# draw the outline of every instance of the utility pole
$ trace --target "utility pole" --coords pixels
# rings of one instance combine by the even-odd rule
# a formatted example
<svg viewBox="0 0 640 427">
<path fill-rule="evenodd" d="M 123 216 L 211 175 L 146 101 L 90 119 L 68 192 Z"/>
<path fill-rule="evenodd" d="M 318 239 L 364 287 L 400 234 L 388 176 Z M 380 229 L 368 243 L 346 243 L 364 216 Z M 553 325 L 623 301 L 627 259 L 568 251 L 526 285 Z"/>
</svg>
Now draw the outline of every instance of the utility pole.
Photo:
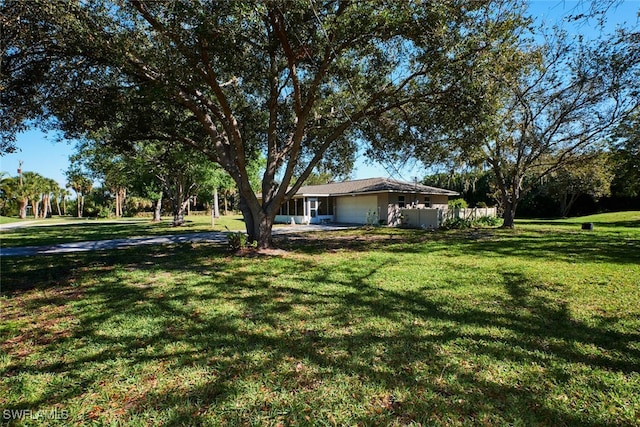
<svg viewBox="0 0 640 427">
<path fill-rule="evenodd" d="M 22 169 L 23 161 L 21 160 L 19 160 L 19 167 L 17 171 L 19 175 L 19 184 L 21 188 L 23 185 L 23 180 Z"/>
<path fill-rule="evenodd" d="M 215 224 L 215 218 L 219 218 L 218 197 L 218 191 L 216 187 L 214 190 L 214 196 L 213 205 L 211 211 L 211 226 L 213 227 Z"/>
</svg>

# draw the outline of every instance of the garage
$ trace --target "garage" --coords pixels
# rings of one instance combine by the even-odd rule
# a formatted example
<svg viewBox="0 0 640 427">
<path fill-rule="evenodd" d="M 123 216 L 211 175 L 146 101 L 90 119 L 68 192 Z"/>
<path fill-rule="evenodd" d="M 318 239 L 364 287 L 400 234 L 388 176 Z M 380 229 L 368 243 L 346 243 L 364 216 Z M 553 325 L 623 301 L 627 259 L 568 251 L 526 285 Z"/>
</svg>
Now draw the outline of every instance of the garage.
<svg viewBox="0 0 640 427">
<path fill-rule="evenodd" d="M 378 211 L 376 195 L 367 195 L 365 196 L 345 196 L 336 198 L 336 222 L 345 223 L 362 224 L 366 224 L 367 220 L 367 215 L 369 211 L 377 212 Z"/>
</svg>

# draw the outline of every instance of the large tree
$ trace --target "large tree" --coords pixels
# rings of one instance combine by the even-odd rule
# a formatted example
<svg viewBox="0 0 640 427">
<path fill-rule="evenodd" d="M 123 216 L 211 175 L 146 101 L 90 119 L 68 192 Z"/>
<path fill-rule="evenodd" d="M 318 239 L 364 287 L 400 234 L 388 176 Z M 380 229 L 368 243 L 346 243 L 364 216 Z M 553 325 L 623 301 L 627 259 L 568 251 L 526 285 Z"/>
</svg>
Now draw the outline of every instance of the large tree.
<svg viewBox="0 0 640 427">
<path fill-rule="evenodd" d="M 122 139 L 121 130 L 114 126 L 108 126 L 77 143 L 75 153 L 70 157 L 72 169 L 86 171 L 93 180 L 101 181 L 109 189 L 110 195 L 115 198 L 116 216 L 120 216 L 123 210 L 118 211 L 118 194 L 129 193 L 151 199 L 155 205 L 154 214 L 154 221 L 160 221 L 161 200 L 170 200 L 174 226 L 182 225 L 188 204 L 197 196 L 201 196 L 211 201 L 215 189 L 221 189 L 229 177 L 220 167 L 212 163 L 204 156 L 177 142 L 144 140 L 126 141 Z M 184 134 L 189 131 L 183 129 Z"/>
<path fill-rule="evenodd" d="M 587 153 L 577 157 L 571 164 L 562 166 L 549 176 L 546 185 L 550 195 L 557 203 L 559 213 L 563 217 L 568 217 L 574 205 L 580 196 L 588 195 L 596 201 L 600 198 L 611 195 L 611 184 L 614 174 L 608 154 L 600 152 Z"/>
<path fill-rule="evenodd" d="M 25 186 L 24 177 L 9 177 L 3 178 L 2 185 L 2 194 L 5 204 L 11 200 L 15 200 L 16 206 L 17 204 L 19 218 L 26 219 L 28 202 L 29 200 L 29 186 Z"/>
<path fill-rule="evenodd" d="M 615 172 L 614 185 L 622 195 L 630 197 L 637 197 L 640 193 L 640 108 L 638 108 L 631 117 L 630 119 L 620 124 L 613 137 L 611 142 L 613 153 L 613 160 L 615 167 Z"/>
<path fill-rule="evenodd" d="M 56 117 L 63 127 L 73 121 L 75 129 L 90 128 L 132 105 L 160 114 L 172 108 L 181 110 L 184 118 L 197 124 L 204 137 L 195 139 L 163 127 L 160 135 L 145 135 L 149 138 L 175 140 L 199 150 L 226 170 L 235 179 L 250 241 L 257 240 L 259 247 L 270 247 L 272 221 L 282 203 L 292 197 L 316 166 L 337 167 L 351 164 L 357 150 L 382 122 L 378 118 L 393 111 L 397 120 L 405 119 L 420 104 L 432 112 L 423 118 L 438 126 L 460 127 L 478 105 L 472 73 L 486 49 L 498 49 L 502 43 L 509 42 L 513 27 L 519 25 L 518 5 L 506 0 L 427 2 L 380 1 L 360 2 L 338 0 L 225 2 L 88 0 L 80 2 L 44 3 L 5 2 L 1 12 L 5 23 L 2 77 L 8 102 L 3 126 L 21 124 L 24 117 Z M 266 162 L 258 197 L 251 185 L 247 165 L 264 152 Z"/>
<path fill-rule="evenodd" d="M 589 45 L 557 38 L 541 47 L 531 65 L 513 77 L 497 81 L 497 85 L 503 90 L 505 102 L 496 111 L 489 122 L 491 126 L 485 135 L 480 154 L 493 170 L 501 193 L 504 212 L 504 227 L 513 227 L 518 204 L 530 189 L 526 182 L 536 182 L 547 176 L 583 163 L 586 154 L 627 117 L 640 100 L 637 90 L 640 75 L 638 65 L 627 51 L 628 45 L 624 40 L 593 43 Z"/>
<path fill-rule="evenodd" d="M 535 183 L 555 173 L 582 163 L 588 153 L 627 119 L 640 102 L 640 48 L 638 35 L 621 32 L 607 39 L 592 40 L 572 39 L 559 31 L 542 40 L 542 35 L 535 39 L 523 37 L 520 48 L 510 51 L 492 51 L 487 54 L 495 66 L 492 74 L 478 75 L 479 84 L 483 86 L 485 100 L 479 119 L 464 129 L 441 130 L 449 136 L 438 145 L 416 145 L 413 153 L 426 163 L 445 162 L 456 164 L 472 164 L 485 163 L 493 171 L 504 214 L 504 227 L 512 228 L 518 205 Z"/>
</svg>

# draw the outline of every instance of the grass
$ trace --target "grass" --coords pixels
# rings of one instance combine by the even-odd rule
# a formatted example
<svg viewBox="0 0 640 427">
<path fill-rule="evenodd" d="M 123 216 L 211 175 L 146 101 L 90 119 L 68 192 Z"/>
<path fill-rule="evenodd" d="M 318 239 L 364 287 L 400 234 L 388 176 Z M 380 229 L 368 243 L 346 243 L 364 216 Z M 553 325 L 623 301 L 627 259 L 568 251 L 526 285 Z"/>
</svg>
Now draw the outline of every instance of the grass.
<svg viewBox="0 0 640 427">
<path fill-rule="evenodd" d="M 619 226 L 611 225 L 586 232 L 564 223 L 523 224 L 516 230 L 487 229 L 439 232 L 379 229 L 341 231 L 276 241 L 285 252 L 280 256 L 232 257 L 219 248 L 202 244 L 138 248 L 96 253 L 1 259 L 2 283 L 0 337 L 0 409 L 69 416 L 66 420 L 40 419 L 37 424 L 212 425 L 564 425 L 591 426 L 640 424 L 640 262 L 640 228 Z"/>
<path fill-rule="evenodd" d="M 17 222 L 23 221 L 21 219 L 17 218 L 2 216 L 0 216 L 0 224 L 7 224 Z"/>
<path fill-rule="evenodd" d="M 134 219 L 128 218 L 117 221 L 111 220 L 79 220 L 75 218 L 52 219 L 40 221 L 32 226 L 0 231 L 0 243 L 1 247 L 35 246 L 84 241 L 90 241 L 144 236 L 178 234 L 185 233 L 211 231 L 226 231 L 225 226 L 232 230 L 241 230 L 245 228 L 241 215 L 219 217 L 215 222 L 215 226 L 211 227 L 210 216 L 188 216 L 184 226 L 174 227 L 169 219 L 156 224 L 147 219 Z"/>
<path fill-rule="evenodd" d="M 626 212 L 618 212 L 598 214 L 580 217 L 556 219 L 554 220 L 519 220 L 516 222 L 522 225 L 528 224 L 547 225 L 561 225 L 572 226 L 579 225 L 583 223 L 592 223 L 596 226 L 605 227 L 640 227 L 640 211 L 630 211 Z"/>
</svg>

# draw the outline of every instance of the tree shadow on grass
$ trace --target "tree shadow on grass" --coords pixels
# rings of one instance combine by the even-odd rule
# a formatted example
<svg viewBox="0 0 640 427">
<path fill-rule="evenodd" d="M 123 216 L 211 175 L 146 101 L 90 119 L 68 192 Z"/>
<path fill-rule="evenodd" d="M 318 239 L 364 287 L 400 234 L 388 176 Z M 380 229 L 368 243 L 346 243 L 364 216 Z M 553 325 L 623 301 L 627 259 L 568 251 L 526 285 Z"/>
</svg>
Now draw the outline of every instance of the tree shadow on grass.
<svg viewBox="0 0 640 427">
<path fill-rule="evenodd" d="M 416 237 L 408 241 L 408 245 L 390 242 L 385 242 L 389 249 L 398 253 L 435 253 L 449 251 L 457 255 L 467 254 L 498 258 L 507 257 L 529 260 L 541 260 L 545 259 L 575 263 L 604 263 L 637 265 L 640 255 L 640 235 L 632 237 L 623 237 L 614 233 L 588 233 L 498 230 L 494 229 L 478 229 L 476 230 L 458 230 L 454 232 L 416 232 Z"/>
<path fill-rule="evenodd" d="M 549 228 L 553 228 L 555 226 L 569 226 L 574 228 L 579 231 L 583 222 L 578 222 L 574 220 L 542 220 L 538 221 L 534 220 L 524 220 L 522 224 L 531 225 L 537 225 Z M 602 227 L 610 229 L 615 228 L 615 229 L 626 228 L 635 228 L 640 227 L 640 220 L 629 220 L 627 221 L 604 222 L 602 221 L 584 221 L 584 223 L 591 223 L 596 227 Z"/>
<path fill-rule="evenodd" d="M 457 254 L 471 254 L 497 258 L 505 256 L 526 259 L 549 259 L 555 261 L 565 261 L 575 263 L 590 263 L 637 264 L 640 259 L 640 233 L 623 236 L 618 233 L 569 232 L 560 230 L 519 230 L 479 229 L 447 231 L 415 230 L 410 231 L 389 229 L 383 232 L 379 230 L 369 233 L 365 230 L 353 234 L 332 232 L 311 234 L 301 238 L 279 237 L 274 239 L 277 246 L 289 250 L 303 250 L 307 253 L 322 254 L 328 252 L 351 251 L 381 251 L 397 253 L 432 253 L 451 252 Z"/>
<path fill-rule="evenodd" d="M 605 234 L 595 235 L 584 233 L 537 233 L 533 235 L 515 236 L 498 239 L 470 240 L 463 242 L 462 246 L 475 254 L 498 257 L 505 256 L 512 256 L 533 259 L 548 258 L 554 260 L 566 261 L 574 263 L 595 263 L 636 264 L 640 258 L 640 239 L 627 239 L 623 240 L 618 236 Z"/>
<path fill-rule="evenodd" d="M 230 257 L 205 245 L 120 250 L 101 253 L 18 259 L 9 273 L 3 268 L 3 289 L 8 286 L 7 299 L 21 307 L 8 307 L 10 321 L 31 320 L 29 313 L 40 313 L 55 320 L 73 317 L 64 334 L 51 340 L 39 324 L 19 326 L 26 345 L 15 342 L 2 346 L 11 361 L 0 370 L 14 397 L 6 409 L 65 407 L 73 405 L 76 422 L 123 423 L 154 420 L 168 424 L 276 424 L 281 419 L 292 424 L 329 423 L 337 417 L 338 424 L 469 424 L 485 422 L 491 424 L 602 425 L 611 420 L 601 409 L 577 408 L 554 402 L 565 394 L 596 393 L 588 390 L 572 390 L 575 372 L 586 369 L 631 378 L 640 363 L 639 333 L 613 331 L 604 324 L 596 326 L 573 319 L 561 283 L 542 287 L 521 272 L 504 271 L 499 275 L 504 291 L 480 304 L 421 287 L 393 288 L 375 285 L 380 272 L 392 266 L 398 249 L 396 243 L 376 242 L 377 250 L 390 256 L 377 262 L 320 265 L 307 254 L 316 254 L 314 247 L 302 249 L 299 257 L 242 259 Z M 40 377 L 58 376 L 56 383 L 37 383 Z M 620 424 L 633 424 L 633 418 L 618 418 Z M 459 283 L 443 283 L 444 289 L 455 289 Z M 36 393 L 28 391 L 36 384 L 43 389 Z M 20 349 L 33 352 L 17 357 Z"/>
</svg>

